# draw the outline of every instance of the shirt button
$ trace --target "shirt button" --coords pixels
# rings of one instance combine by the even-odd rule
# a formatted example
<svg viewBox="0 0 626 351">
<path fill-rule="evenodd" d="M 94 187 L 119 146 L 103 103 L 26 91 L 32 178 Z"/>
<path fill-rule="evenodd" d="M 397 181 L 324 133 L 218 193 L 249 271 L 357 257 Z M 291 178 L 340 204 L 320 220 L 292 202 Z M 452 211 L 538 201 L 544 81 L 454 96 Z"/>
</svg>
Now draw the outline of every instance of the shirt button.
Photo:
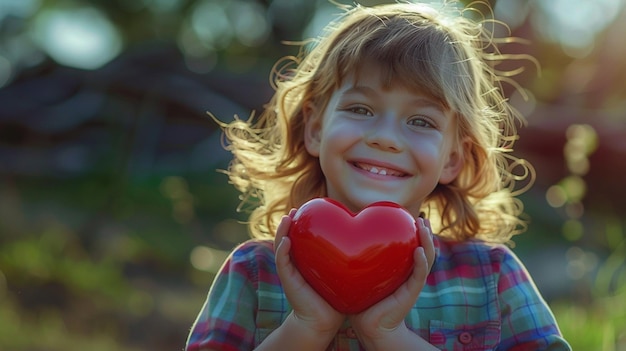
<svg viewBox="0 0 626 351">
<path fill-rule="evenodd" d="M 459 342 L 460 342 L 465 345 L 470 344 L 473 338 L 470 332 L 462 332 L 458 337 Z"/>
<path fill-rule="evenodd" d="M 352 327 L 348 327 L 346 330 L 346 334 L 348 338 L 354 339 L 358 338 L 357 337 L 356 333 Z"/>
</svg>

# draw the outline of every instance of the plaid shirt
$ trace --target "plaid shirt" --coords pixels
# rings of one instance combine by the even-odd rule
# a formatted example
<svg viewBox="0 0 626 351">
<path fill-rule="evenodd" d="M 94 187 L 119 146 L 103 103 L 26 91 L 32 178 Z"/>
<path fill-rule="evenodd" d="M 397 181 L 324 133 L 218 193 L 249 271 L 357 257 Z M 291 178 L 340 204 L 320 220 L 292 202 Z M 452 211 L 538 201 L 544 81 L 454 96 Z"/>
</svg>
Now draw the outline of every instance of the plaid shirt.
<svg viewBox="0 0 626 351">
<path fill-rule="evenodd" d="M 435 237 L 437 258 L 418 300 L 405 319 L 407 327 L 441 350 L 533 350 L 572 350 L 561 336 L 554 317 L 521 262 L 507 247 L 500 245 L 488 245 L 479 241 L 451 242 Z M 272 241 L 251 240 L 236 248 L 221 268 L 209 292 L 208 298 L 192 329 L 187 342 L 186 351 L 209 350 L 252 350 L 285 320 L 291 309 L 285 297 L 276 271 Z M 327 349 L 336 351 L 363 350 L 347 321 Z"/>
</svg>

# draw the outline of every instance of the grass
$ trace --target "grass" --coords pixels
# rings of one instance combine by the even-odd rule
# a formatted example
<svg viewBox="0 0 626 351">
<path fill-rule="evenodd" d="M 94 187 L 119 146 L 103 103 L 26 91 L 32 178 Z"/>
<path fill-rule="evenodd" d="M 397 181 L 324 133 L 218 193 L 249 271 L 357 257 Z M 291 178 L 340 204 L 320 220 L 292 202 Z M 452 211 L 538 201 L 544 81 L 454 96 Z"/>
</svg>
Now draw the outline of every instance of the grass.
<svg viewBox="0 0 626 351">
<path fill-rule="evenodd" d="M 162 177 L 127 183 L 125 188 L 112 194 L 102 179 L 88 178 L 48 182 L 29 179 L 0 183 L 0 325 L 0 349 L 4 351 L 143 350 L 181 350 L 190 327 L 204 300 L 214 273 L 195 269 L 189 260 L 194 248 L 205 247 L 226 250 L 247 238 L 243 226 L 232 224 L 243 215 L 233 212 L 238 203 L 234 192 L 222 183 L 200 178 Z M 588 299 L 566 297 L 550 303 L 565 337 L 576 351 L 626 351 L 626 275 L 624 267 L 624 233 L 620 226 L 613 225 L 610 237 L 612 251 L 589 283 L 582 288 L 589 290 Z M 188 207 L 177 208 L 176 201 L 187 201 Z"/>
</svg>

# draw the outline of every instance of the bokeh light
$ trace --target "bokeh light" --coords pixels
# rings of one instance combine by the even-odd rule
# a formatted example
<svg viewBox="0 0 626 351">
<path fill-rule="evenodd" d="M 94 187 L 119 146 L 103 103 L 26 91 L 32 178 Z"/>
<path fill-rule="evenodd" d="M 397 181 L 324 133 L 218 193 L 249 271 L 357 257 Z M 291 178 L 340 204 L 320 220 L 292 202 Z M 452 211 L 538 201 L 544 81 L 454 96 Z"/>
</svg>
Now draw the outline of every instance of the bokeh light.
<svg viewBox="0 0 626 351">
<path fill-rule="evenodd" d="M 0 22 L 7 17 L 12 16 L 23 18 L 27 18 L 31 16 L 40 8 L 42 0 L 3 0 L 0 6 Z"/>
<path fill-rule="evenodd" d="M 505 22 L 512 29 L 516 28 L 523 24 L 526 20 L 529 14 L 530 10 L 530 6 L 529 1 L 525 0 L 498 0 L 494 9 L 495 16 Z"/>
<path fill-rule="evenodd" d="M 97 69 L 116 57 L 122 50 L 122 39 L 116 28 L 104 15 L 101 11 L 91 7 L 79 7 L 81 8 L 66 9 L 54 8 L 45 10 L 36 17 L 32 32 L 33 37 L 46 52 L 54 59 L 61 64 L 82 69 Z"/>
<path fill-rule="evenodd" d="M 594 48 L 594 41 L 597 35 L 608 27 L 615 19 L 624 5 L 622 0 L 611 0 L 579 1 L 574 3 L 569 0 L 555 0 L 549 1 L 535 0 L 530 3 L 538 10 L 539 14 L 533 17 L 532 23 L 538 34 L 550 41 L 560 43 L 564 52 L 569 55 L 576 58 L 583 58 L 590 54 Z M 507 2 L 517 2 L 525 0 L 503 0 Z"/>
<path fill-rule="evenodd" d="M 179 223 L 188 223 L 195 218 L 194 201 L 193 196 L 189 190 L 188 184 L 184 178 L 177 176 L 169 176 L 164 178 L 161 184 L 161 193 L 172 202 L 172 217 Z"/>
<path fill-rule="evenodd" d="M 582 248 L 576 246 L 572 246 L 566 253 L 567 263 L 567 272 L 570 277 L 575 280 L 581 279 L 590 273 L 597 269 L 599 261 L 597 255 L 591 252 L 583 250 Z"/>
<path fill-rule="evenodd" d="M 583 237 L 584 231 L 584 227 L 580 220 L 576 219 L 569 219 L 564 222 L 562 228 L 562 232 L 564 237 L 568 240 L 574 242 L 578 240 Z"/>
<path fill-rule="evenodd" d="M 202 44 L 207 45 L 214 50 L 223 49 L 229 45 L 233 38 L 233 34 L 232 25 L 227 14 L 227 10 L 223 2 L 209 1 L 200 1 L 194 7 L 191 16 L 191 25 L 193 30 Z"/>
<path fill-rule="evenodd" d="M 228 252 L 223 251 L 210 248 L 206 246 L 197 246 L 191 251 L 190 256 L 190 261 L 193 267 L 199 270 L 214 273 L 216 273 L 228 255 Z"/>
<path fill-rule="evenodd" d="M 548 188 L 546 195 L 546 199 L 549 205 L 556 208 L 561 207 L 567 202 L 567 194 L 563 188 L 559 185 L 553 185 Z"/>
</svg>

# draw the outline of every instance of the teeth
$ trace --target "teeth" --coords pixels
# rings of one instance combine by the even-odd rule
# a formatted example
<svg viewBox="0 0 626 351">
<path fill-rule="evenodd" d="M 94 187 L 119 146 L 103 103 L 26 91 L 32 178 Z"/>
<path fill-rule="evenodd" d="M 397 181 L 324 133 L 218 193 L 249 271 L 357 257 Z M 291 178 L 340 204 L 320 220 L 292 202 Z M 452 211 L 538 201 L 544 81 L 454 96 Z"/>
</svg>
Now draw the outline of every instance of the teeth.
<svg viewBox="0 0 626 351">
<path fill-rule="evenodd" d="M 394 169 L 379 168 L 368 164 L 358 163 L 354 163 L 354 165 L 362 169 L 371 173 L 386 176 L 390 176 L 401 177 L 405 176 L 405 174 L 401 172 L 393 170 Z"/>
<path fill-rule="evenodd" d="M 399 176 L 399 174 L 396 174 L 397 172 L 390 171 L 386 169 L 380 169 L 376 167 L 372 166 L 371 167 L 366 165 L 359 165 L 359 167 L 371 173 L 382 175 L 392 175 Z"/>
</svg>

